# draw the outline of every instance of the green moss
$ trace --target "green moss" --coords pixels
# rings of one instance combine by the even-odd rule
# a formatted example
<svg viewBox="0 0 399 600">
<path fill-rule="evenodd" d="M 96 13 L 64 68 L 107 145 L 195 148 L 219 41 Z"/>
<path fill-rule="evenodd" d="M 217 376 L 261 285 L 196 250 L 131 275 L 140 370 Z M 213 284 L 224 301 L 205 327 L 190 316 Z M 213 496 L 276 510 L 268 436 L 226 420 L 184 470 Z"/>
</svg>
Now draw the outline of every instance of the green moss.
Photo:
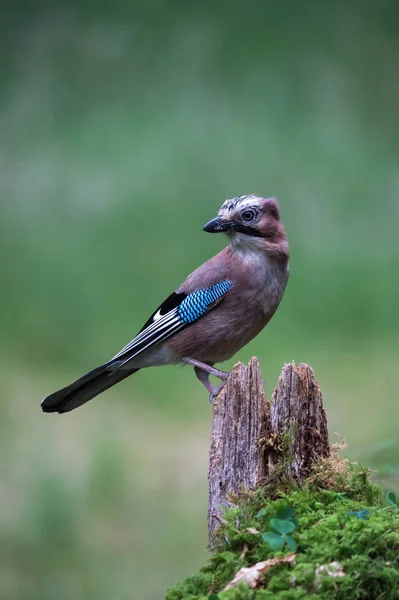
<svg viewBox="0 0 399 600">
<path fill-rule="evenodd" d="M 219 529 L 216 544 L 216 551 L 199 573 L 186 579 L 167 592 L 165 600 L 204 600 L 210 597 L 221 600 L 310 600 L 315 599 L 356 600 L 399 599 L 399 515 L 395 507 L 387 506 L 382 491 L 370 482 L 368 472 L 361 466 L 339 458 L 334 452 L 332 457 L 317 464 L 301 487 L 293 481 L 268 481 L 255 492 L 242 495 L 225 515 L 225 522 Z M 294 563 L 277 565 L 270 568 L 255 590 L 244 584 L 222 591 L 240 569 L 274 557 L 290 554 L 286 546 L 282 552 L 273 551 L 260 535 L 270 529 L 270 520 L 288 506 L 293 508 L 297 522 L 293 536 L 297 544 L 297 555 Z M 338 573 L 332 576 L 334 565 Z"/>
</svg>

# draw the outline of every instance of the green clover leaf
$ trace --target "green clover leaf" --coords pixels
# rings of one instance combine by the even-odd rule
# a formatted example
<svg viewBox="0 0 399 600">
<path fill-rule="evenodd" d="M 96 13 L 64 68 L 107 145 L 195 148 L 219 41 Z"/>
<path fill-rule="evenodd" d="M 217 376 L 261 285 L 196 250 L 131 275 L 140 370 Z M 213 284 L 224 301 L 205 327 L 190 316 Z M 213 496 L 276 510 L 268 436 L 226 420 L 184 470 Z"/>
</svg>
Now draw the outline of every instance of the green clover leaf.
<svg viewBox="0 0 399 600">
<path fill-rule="evenodd" d="M 386 498 L 389 504 L 395 508 L 398 508 L 397 499 L 396 500 L 396 495 L 393 491 L 389 491 L 386 496 Z"/>
<path fill-rule="evenodd" d="M 291 520 L 294 516 L 294 512 L 293 508 L 287 505 L 288 506 L 283 506 L 279 508 L 276 512 L 276 518 L 283 520 Z"/>
<path fill-rule="evenodd" d="M 285 540 L 284 536 L 282 536 L 276 533 L 272 532 L 267 532 L 263 534 L 262 533 L 262 537 L 265 542 L 269 544 L 270 547 L 274 550 L 280 550 L 284 547 Z"/>
<path fill-rule="evenodd" d="M 286 535 L 285 538 L 285 540 L 289 549 L 293 552 L 295 553 L 297 549 L 297 544 L 295 540 L 292 536 L 288 535 Z"/>
<path fill-rule="evenodd" d="M 271 519 L 270 522 L 271 527 L 280 534 L 283 535 L 288 534 L 294 531 L 296 528 L 295 524 L 292 522 L 287 520 L 277 519 Z"/>
</svg>

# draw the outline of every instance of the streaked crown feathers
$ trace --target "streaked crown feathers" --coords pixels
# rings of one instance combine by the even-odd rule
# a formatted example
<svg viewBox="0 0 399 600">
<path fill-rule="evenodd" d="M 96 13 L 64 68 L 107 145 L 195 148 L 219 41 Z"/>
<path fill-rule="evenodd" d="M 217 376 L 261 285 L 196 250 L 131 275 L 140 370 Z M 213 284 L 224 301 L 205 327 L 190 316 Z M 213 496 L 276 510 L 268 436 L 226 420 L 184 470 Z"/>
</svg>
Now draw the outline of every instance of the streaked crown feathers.
<svg viewBox="0 0 399 600">
<path fill-rule="evenodd" d="M 275 218 L 279 219 L 279 206 L 276 198 L 272 197 L 268 199 L 252 194 L 235 197 L 230 199 L 226 199 L 218 211 L 218 215 L 226 217 L 238 212 L 247 207 L 253 206 L 258 207 L 263 211 L 273 211 Z"/>
</svg>

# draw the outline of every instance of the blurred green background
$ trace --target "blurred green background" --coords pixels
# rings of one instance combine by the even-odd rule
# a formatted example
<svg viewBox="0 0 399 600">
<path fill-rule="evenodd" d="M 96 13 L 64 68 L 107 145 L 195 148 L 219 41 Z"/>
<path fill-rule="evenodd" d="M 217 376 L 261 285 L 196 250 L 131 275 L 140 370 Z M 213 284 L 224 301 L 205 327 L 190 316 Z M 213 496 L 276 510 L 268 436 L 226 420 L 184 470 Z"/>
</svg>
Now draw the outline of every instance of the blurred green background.
<svg viewBox="0 0 399 600">
<path fill-rule="evenodd" d="M 396 487 L 398 408 L 397 378 L 398 330 L 399 120 L 399 7 L 396 1 L 211 2 L 53 1 L 34 2 L 2 2 L 0 25 L 0 282 L 1 378 L 0 433 L 0 597 L 9 600 L 158 600 L 175 580 L 199 568 L 206 555 L 207 457 L 211 412 L 206 394 L 190 369 L 168 368 L 143 371 L 77 411 L 63 416 L 41 414 L 40 399 L 112 356 L 133 337 L 152 311 L 195 267 L 221 249 L 226 240 L 201 231 L 225 198 L 246 193 L 278 196 L 292 252 L 291 277 L 283 303 L 268 329 L 234 358 L 244 361 L 259 356 L 269 398 L 284 361 L 310 362 L 324 392 L 331 436 L 338 431 L 349 443 L 349 455 L 390 473 L 389 487 Z"/>
</svg>

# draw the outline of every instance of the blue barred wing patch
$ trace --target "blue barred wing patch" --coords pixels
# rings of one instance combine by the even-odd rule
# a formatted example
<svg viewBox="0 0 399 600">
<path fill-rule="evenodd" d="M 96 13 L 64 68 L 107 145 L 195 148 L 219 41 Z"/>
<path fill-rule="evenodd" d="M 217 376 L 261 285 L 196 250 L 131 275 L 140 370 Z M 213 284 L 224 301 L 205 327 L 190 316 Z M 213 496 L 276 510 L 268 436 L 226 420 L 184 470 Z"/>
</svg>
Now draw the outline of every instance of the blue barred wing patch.
<svg viewBox="0 0 399 600">
<path fill-rule="evenodd" d="M 210 305 L 223 296 L 229 291 L 232 286 L 232 282 L 229 280 L 224 280 L 208 288 L 200 289 L 188 295 L 181 303 L 177 310 L 179 319 L 182 324 L 189 324 L 194 322 L 206 313 Z"/>
</svg>

